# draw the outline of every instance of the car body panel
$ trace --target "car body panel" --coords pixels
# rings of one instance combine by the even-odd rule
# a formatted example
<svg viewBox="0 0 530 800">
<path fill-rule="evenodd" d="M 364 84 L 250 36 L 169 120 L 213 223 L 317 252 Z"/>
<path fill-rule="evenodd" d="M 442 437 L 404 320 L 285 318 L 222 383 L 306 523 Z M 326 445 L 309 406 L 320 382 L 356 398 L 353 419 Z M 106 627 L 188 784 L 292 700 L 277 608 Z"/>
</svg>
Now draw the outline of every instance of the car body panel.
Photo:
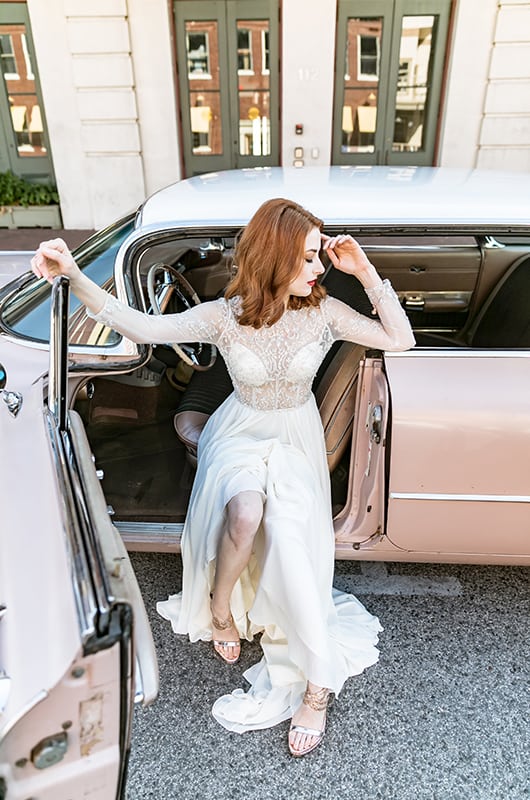
<svg viewBox="0 0 530 800">
<path fill-rule="evenodd" d="M 392 400 L 392 431 L 387 534 L 393 543 L 409 550 L 470 554 L 473 543 L 475 553 L 487 556 L 500 555 L 527 556 L 530 551 L 530 485 L 528 479 L 530 436 L 528 417 L 530 406 L 530 352 L 451 350 L 433 352 L 428 350 L 402 354 L 386 354 L 385 362 Z"/>
<path fill-rule="evenodd" d="M 40 381 L 25 391 L 22 409 L 15 419 L 0 407 L 0 439 L 2 443 L 2 457 L 0 461 L 0 483 L 3 498 L 10 500 L 2 503 L 2 557 L 0 565 L 2 600 L 7 609 L 0 623 L 2 642 L 2 667 L 11 679 L 11 689 L 6 707 L 0 721 L 17 719 L 22 712 L 57 683 L 80 650 L 79 630 L 74 599 L 70 592 L 60 593 L 56 591 L 58 585 L 70 586 L 70 566 L 65 545 L 63 506 L 56 475 L 50 467 L 50 449 L 42 408 L 42 385 Z M 37 650 L 41 655 L 37 665 L 33 655 Z M 13 571 L 11 564 L 20 565 Z"/>
<path fill-rule="evenodd" d="M 26 251 L 0 251 L 0 287 L 9 282 L 30 269 L 30 263 L 32 252 Z"/>
</svg>

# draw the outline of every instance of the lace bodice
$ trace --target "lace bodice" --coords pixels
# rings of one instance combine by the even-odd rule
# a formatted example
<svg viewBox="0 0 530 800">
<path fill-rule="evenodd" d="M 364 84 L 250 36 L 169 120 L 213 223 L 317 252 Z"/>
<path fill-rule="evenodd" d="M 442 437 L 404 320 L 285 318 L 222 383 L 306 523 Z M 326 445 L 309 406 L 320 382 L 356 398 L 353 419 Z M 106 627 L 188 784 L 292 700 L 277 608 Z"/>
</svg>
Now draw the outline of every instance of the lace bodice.
<svg viewBox="0 0 530 800">
<path fill-rule="evenodd" d="M 275 325 L 258 329 L 239 325 L 237 320 L 239 305 L 237 298 L 207 302 L 179 314 L 163 316 L 150 316 L 134 310 L 109 295 L 105 296 L 105 305 L 95 318 L 134 341 L 148 343 L 187 342 L 198 341 L 215 344 L 223 356 L 232 379 L 236 396 L 243 403 L 262 410 L 291 408 L 301 405 L 309 398 L 313 379 L 325 355 L 335 340 L 345 340 L 381 350 L 406 350 L 415 343 L 408 320 L 389 282 L 385 281 L 376 289 L 366 291 L 381 320 L 371 319 L 355 311 L 337 299 L 326 297 L 318 308 L 286 311 Z"/>
</svg>

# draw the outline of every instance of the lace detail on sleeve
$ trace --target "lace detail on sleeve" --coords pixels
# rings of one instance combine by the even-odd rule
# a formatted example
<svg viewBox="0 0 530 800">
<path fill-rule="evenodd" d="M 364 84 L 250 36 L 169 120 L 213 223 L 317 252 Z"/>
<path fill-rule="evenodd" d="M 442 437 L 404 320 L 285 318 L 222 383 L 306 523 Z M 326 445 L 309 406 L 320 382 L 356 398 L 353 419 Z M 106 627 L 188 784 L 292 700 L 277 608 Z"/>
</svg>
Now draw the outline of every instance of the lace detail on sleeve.
<svg viewBox="0 0 530 800">
<path fill-rule="evenodd" d="M 93 314 L 87 309 L 88 316 L 117 331 L 132 341 L 139 343 L 155 344 L 197 342 L 217 344 L 224 331 L 227 319 L 227 302 L 223 299 L 204 303 L 178 314 L 164 315 L 149 315 L 132 308 L 108 294 L 104 306 L 99 313 Z"/>
<path fill-rule="evenodd" d="M 332 335 L 335 340 L 345 340 L 381 350 L 396 351 L 406 350 L 414 346 L 415 341 L 409 321 L 390 282 L 386 280 L 379 286 L 366 290 L 367 295 L 381 321 L 372 319 L 352 309 L 341 301 L 331 297 L 326 298 L 324 302 L 324 312 Z"/>
<path fill-rule="evenodd" d="M 382 303 L 390 301 L 391 302 L 399 301 L 395 292 L 389 280 L 385 278 L 379 286 L 369 288 L 365 289 L 366 295 L 376 310 Z"/>
</svg>

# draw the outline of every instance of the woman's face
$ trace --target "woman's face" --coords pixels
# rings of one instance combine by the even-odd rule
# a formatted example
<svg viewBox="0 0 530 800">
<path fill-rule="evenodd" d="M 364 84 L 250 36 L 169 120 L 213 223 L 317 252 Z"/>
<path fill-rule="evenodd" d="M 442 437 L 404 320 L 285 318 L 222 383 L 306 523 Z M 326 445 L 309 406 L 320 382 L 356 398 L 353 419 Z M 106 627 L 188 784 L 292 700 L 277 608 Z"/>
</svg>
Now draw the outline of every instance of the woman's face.
<svg viewBox="0 0 530 800">
<path fill-rule="evenodd" d="M 321 237 L 320 230 L 315 227 L 308 234 L 305 241 L 304 250 L 304 256 L 298 273 L 288 287 L 288 294 L 300 297 L 309 296 L 318 277 L 324 272 L 324 268 L 320 260 L 319 255 L 321 247 Z"/>
</svg>

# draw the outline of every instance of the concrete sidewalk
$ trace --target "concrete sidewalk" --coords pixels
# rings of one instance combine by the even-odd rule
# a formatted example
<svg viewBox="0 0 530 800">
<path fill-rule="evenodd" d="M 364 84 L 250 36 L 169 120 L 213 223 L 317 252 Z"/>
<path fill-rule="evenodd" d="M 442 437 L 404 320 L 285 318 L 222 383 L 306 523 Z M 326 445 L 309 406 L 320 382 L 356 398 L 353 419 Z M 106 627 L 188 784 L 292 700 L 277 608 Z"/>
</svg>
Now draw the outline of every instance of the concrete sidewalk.
<svg viewBox="0 0 530 800">
<path fill-rule="evenodd" d="M 37 248 L 41 241 L 54 238 L 62 238 L 71 249 L 75 248 L 91 235 L 95 231 L 91 230 L 82 230 L 74 229 L 70 230 L 43 228 L 31 228 L 9 229 L 0 228 L 0 251 L 33 251 Z"/>
</svg>

